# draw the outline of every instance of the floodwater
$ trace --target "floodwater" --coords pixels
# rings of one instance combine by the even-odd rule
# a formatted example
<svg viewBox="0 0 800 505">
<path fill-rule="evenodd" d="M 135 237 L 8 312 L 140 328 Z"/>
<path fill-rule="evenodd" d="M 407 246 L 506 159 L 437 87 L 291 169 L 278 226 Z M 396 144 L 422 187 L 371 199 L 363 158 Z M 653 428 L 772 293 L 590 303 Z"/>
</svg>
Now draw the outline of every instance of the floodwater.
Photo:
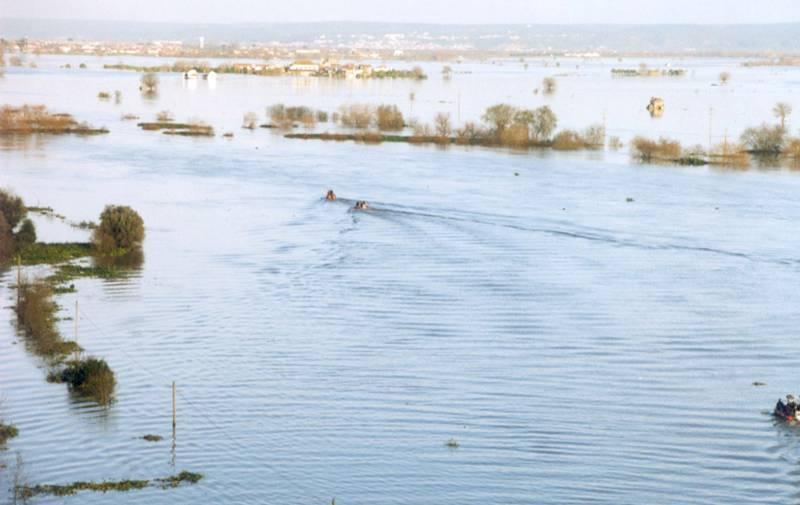
<svg viewBox="0 0 800 505">
<path fill-rule="evenodd" d="M 117 375 L 116 402 L 107 410 L 71 397 L 64 386 L 45 383 L 46 371 L 15 334 L 10 309 L 0 311 L 0 382 L 4 416 L 21 430 L 0 457 L 9 467 L 0 474 L 5 491 L 17 452 L 22 456 L 29 483 L 159 477 L 186 469 L 206 475 L 199 484 L 175 489 L 36 498 L 36 503 L 192 504 L 196 503 L 359 504 L 772 503 L 800 498 L 800 429 L 775 424 L 767 413 L 779 396 L 795 390 L 799 319 L 796 300 L 800 278 L 800 175 L 790 170 L 728 170 L 631 164 L 625 152 L 559 153 L 286 140 L 266 130 L 240 131 L 241 114 L 279 102 L 333 109 L 347 102 L 396 103 L 424 120 L 445 109 L 468 120 L 493 103 L 550 104 L 565 127 L 582 127 L 605 117 L 611 135 L 664 134 L 692 143 L 707 143 L 710 106 L 714 139 L 771 118 L 769 108 L 780 99 L 794 104 L 800 69 L 744 69 L 734 60 L 685 60 L 672 63 L 692 70 L 685 78 L 611 79 L 609 68 L 638 62 L 563 60 L 559 70 L 534 61 L 526 71 L 519 62 L 462 64 L 448 83 L 433 73 L 427 82 L 323 80 L 222 75 L 213 86 L 163 74 L 159 98 L 145 101 L 137 92 L 138 74 L 98 70 L 103 59 L 41 56 L 38 69 L 8 69 L 0 84 L 2 103 L 40 103 L 112 130 L 105 136 L 44 138 L 2 145 L 0 185 L 13 188 L 30 204 L 50 206 L 73 221 L 96 219 L 105 203 L 129 204 L 141 213 L 147 226 L 143 265 L 121 280 L 78 279 L 76 293 L 59 296 L 65 319 L 80 301 L 78 340 L 88 353 L 105 358 Z M 162 109 L 205 120 L 235 138 L 182 138 L 144 131 L 118 119 L 123 111 L 149 118 Z M 35 219 L 43 240 L 86 240 L 87 233 L 41 217 Z M 563 73 L 553 98 L 531 93 L 543 76 Z M 668 111 L 658 120 L 643 110 L 651 94 L 665 96 Z M 3 272 L 2 305 L 12 304 L 14 270 Z M 177 382 L 177 438 L 172 446 L 171 381 Z M 97 101 L 97 91 L 121 89 L 122 103 Z M 723 69 L 733 74 L 727 87 L 710 86 Z M 354 199 L 368 200 L 372 211 L 350 211 Z M 323 202 L 326 189 L 333 187 L 343 200 Z M 73 320 L 58 325 L 65 337 L 73 337 Z M 66 70 L 58 65 L 83 61 L 91 68 Z M 160 444 L 140 440 L 148 432 L 166 437 Z"/>
</svg>

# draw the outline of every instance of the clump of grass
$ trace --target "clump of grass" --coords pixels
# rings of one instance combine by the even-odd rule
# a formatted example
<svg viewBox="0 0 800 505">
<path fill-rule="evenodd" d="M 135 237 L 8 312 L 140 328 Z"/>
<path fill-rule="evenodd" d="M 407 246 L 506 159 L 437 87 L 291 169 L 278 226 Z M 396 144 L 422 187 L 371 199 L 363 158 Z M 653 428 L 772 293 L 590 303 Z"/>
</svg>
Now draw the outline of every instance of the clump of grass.
<svg viewBox="0 0 800 505">
<path fill-rule="evenodd" d="M 122 269 L 119 269 L 112 265 L 92 265 L 88 266 L 69 263 L 57 266 L 55 273 L 48 277 L 47 280 L 56 286 L 65 284 L 75 279 L 88 277 L 104 279 L 112 279 L 121 277 L 124 273 Z"/>
<path fill-rule="evenodd" d="M 109 100 L 111 97 L 111 93 L 106 91 L 102 91 L 98 93 L 98 99 L 103 100 Z"/>
<path fill-rule="evenodd" d="M 20 252 L 20 258 L 22 263 L 27 265 L 38 264 L 54 264 L 89 256 L 92 251 L 90 243 L 85 243 L 75 242 L 73 243 L 33 243 L 23 248 Z"/>
<path fill-rule="evenodd" d="M 50 484 L 43 484 L 31 486 L 24 485 L 20 489 L 20 496 L 24 499 L 28 499 L 38 495 L 69 496 L 73 495 L 80 491 L 92 491 L 105 493 L 111 491 L 115 491 L 124 492 L 146 488 L 150 484 L 150 480 L 125 480 L 121 481 L 90 482 L 80 481 L 64 485 Z"/>
<path fill-rule="evenodd" d="M 69 361 L 64 369 L 59 372 L 52 373 L 47 379 L 53 382 L 61 382 L 69 384 L 76 391 L 92 398 L 102 405 L 110 404 L 116 382 L 113 371 L 103 359 L 89 357 L 84 359 Z"/>
<path fill-rule="evenodd" d="M 80 491 L 89 491 L 105 493 L 113 491 L 124 492 L 143 489 L 154 484 L 164 489 L 178 487 L 181 483 L 195 484 L 203 478 L 203 474 L 184 471 L 176 475 L 152 480 L 139 480 L 105 481 L 100 482 L 78 481 L 69 484 L 61 485 L 54 484 L 24 485 L 16 486 L 15 492 L 21 499 L 26 500 L 39 495 L 70 496 Z"/>
<path fill-rule="evenodd" d="M 81 349 L 75 342 L 62 340 L 56 328 L 56 315 L 58 308 L 56 304 L 52 299 L 53 290 L 49 283 L 39 280 L 32 282 L 23 280 L 18 287 L 19 297 L 15 307 L 18 329 L 26 338 L 34 352 L 38 355 L 58 359 L 71 353 Z"/>
<path fill-rule="evenodd" d="M 163 437 L 159 435 L 149 434 L 142 436 L 143 441 L 144 440 L 150 442 L 158 442 L 163 440 Z"/>
<path fill-rule="evenodd" d="M 449 448 L 454 449 L 460 447 L 460 443 L 454 438 L 452 438 L 445 442 L 445 446 Z"/>
<path fill-rule="evenodd" d="M 178 486 L 184 482 L 194 484 L 200 481 L 203 477 L 203 475 L 199 473 L 195 473 L 187 471 L 183 471 L 178 474 L 160 479 L 156 479 L 156 483 L 163 488 L 173 488 Z"/>
<path fill-rule="evenodd" d="M 18 434 L 18 429 L 14 425 L 6 424 L 0 420 L 0 446 L 3 446 L 8 440 L 17 436 Z"/>
</svg>

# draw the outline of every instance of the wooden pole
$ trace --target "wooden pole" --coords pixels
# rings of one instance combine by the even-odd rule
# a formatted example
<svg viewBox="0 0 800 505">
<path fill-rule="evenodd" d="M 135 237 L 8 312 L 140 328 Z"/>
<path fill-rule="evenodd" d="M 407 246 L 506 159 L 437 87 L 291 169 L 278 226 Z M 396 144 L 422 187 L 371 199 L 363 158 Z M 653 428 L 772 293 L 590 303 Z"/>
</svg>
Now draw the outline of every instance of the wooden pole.
<svg viewBox="0 0 800 505">
<path fill-rule="evenodd" d="M 173 436 L 174 438 L 176 427 L 176 386 L 174 380 L 172 383 L 172 420 Z"/>
</svg>

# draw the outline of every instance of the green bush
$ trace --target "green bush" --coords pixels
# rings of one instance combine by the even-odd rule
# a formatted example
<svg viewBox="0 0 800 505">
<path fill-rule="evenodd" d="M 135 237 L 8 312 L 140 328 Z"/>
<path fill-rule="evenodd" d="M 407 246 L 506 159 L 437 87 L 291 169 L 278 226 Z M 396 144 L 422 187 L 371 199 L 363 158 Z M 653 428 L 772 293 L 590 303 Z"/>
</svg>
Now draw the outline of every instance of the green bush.
<svg viewBox="0 0 800 505">
<path fill-rule="evenodd" d="M 68 383 L 72 388 L 81 393 L 91 397 L 101 404 L 107 404 L 110 402 L 116 382 L 113 372 L 108 365 L 103 359 L 90 357 L 70 362 L 66 368 L 60 373 L 60 382 Z"/>
<path fill-rule="evenodd" d="M 21 197 L 18 196 L 9 190 L 0 189 L 0 212 L 4 217 L 9 227 L 13 230 L 27 214 L 27 210 Z"/>
<path fill-rule="evenodd" d="M 4 424 L 0 421 L 0 445 L 4 445 L 8 439 L 15 438 L 18 434 L 18 430 L 15 426 L 11 425 Z"/>
<path fill-rule="evenodd" d="M 17 318 L 17 326 L 19 330 L 27 339 L 35 353 L 41 356 L 57 358 L 64 356 L 79 349 L 76 343 L 71 341 L 63 341 L 56 327 L 56 315 L 58 308 L 56 304 L 52 299 L 53 289 L 47 282 L 41 281 L 28 282 L 23 279 L 19 287 L 19 299 L 15 307 Z"/>
<path fill-rule="evenodd" d="M 100 216 L 100 223 L 93 233 L 92 240 L 95 247 L 98 251 L 105 254 L 131 250 L 139 247 L 144 239 L 145 233 L 143 220 L 137 212 L 128 206 L 108 205 Z"/>
<path fill-rule="evenodd" d="M 34 223 L 29 219 L 24 219 L 19 229 L 15 234 L 15 244 L 17 249 L 19 250 L 29 246 L 35 243 L 37 238 L 35 227 Z"/>
</svg>

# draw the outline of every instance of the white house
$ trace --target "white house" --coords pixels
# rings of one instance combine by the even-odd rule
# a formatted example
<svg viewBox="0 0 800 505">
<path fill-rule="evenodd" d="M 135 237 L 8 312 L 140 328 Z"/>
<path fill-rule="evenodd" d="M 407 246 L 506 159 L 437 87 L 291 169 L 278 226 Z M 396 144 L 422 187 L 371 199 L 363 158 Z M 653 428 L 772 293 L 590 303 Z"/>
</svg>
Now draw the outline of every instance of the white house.
<svg viewBox="0 0 800 505">
<path fill-rule="evenodd" d="M 288 67 L 288 71 L 294 73 L 305 75 L 310 75 L 319 71 L 319 64 L 315 63 L 310 60 L 297 60 Z"/>
</svg>

